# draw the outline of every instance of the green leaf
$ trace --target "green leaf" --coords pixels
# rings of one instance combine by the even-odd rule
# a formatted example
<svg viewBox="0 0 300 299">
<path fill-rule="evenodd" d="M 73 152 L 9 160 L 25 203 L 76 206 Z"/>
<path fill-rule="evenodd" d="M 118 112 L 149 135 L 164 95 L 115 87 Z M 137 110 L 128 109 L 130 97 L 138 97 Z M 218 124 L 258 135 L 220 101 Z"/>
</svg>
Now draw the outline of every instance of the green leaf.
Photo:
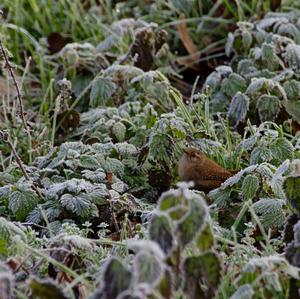
<svg viewBox="0 0 300 299">
<path fill-rule="evenodd" d="M 270 149 L 274 158 L 280 163 L 281 163 L 288 159 L 293 159 L 293 154 L 294 148 L 290 141 L 289 141 L 285 138 L 278 138 L 271 144 Z"/>
<path fill-rule="evenodd" d="M 117 122 L 113 125 L 112 130 L 112 132 L 115 137 L 116 137 L 119 142 L 124 141 L 126 133 L 126 126 L 121 122 Z"/>
<path fill-rule="evenodd" d="M 272 226 L 282 227 L 285 221 L 285 216 L 283 212 L 283 201 L 278 199 L 264 198 L 266 199 L 261 199 L 255 203 L 253 205 L 254 211 L 255 211 L 264 227 L 267 229 Z"/>
<path fill-rule="evenodd" d="M 139 283 L 145 283 L 149 284 L 153 286 L 156 286 L 162 277 L 162 276 L 164 272 L 164 265 L 160 259 L 152 253 L 145 250 L 140 252 L 139 253 L 135 258 L 134 262 L 135 268 L 135 273 L 137 273 L 137 278 Z"/>
<path fill-rule="evenodd" d="M 167 214 L 160 212 L 155 212 L 157 213 L 153 214 L 149 228 L 149 235 L 150 239 L 158 243 L 164 252 L 168 255 L 170 255 L 173 249 L 174 245 L 174 236 L 172 224 L 170 219 Z"/>
<path fill-rule="evenodd" d="M 201 298 L 205 299 L 209 299 L 213 298 L 218 288 L 221 278 L 221 265 L 220 261 L 218 257 L 215 253 L 211 252 L 207 252 L 199 256 L 192 256 L 185 259 L 183 266 L 185 276 L 184 283 L 184 290 L 186 294 L 189 299 L 197 299 Z"/>
<path fill-rule="evenodd" d="M 93 82 L 90 95 L 90 104 L 92 107 L 103 106 L 104 106 L 109 99 L 117 89 L 117 85 L 110 79 L 101 77 L 99 77 Z"/>
<path fill-rule="evenodd" d="M 36 207 L 38 203 L 38 199 L 35 195 L 34 193 L 27 191 L 15 191 L 10 194 L 9 200 L 9 204 L 8 206 L 15 216 L 19 221 L 24 221 L 29 213 Z"/>
<path fill-rule="evenodd" d="M 66 296 L 63 292 L 58 284 L 54 281 L 50 279 L 45 279 L 31 278 L 29 285 L 32 291 L 32 293 L 35 298 L 44 299 L 54 298 L 57 299 L 67 299 L 70 298 Z"/>
<path fill-rule="evenodd" d="M 296 100 L 298 101 L 283 101 L 283 106 L 284 104 L 285 109 L 290 116 L 291 114 L 291 116 L 295 121 L 299 122 L 300 116 L 300 100 Z"/>
<path fill-rule="evenodd" d="M 209 250 L 213 248 L 214 244 L 214 239 L 213 232 L 209 223 L 206 223 L 205 227 L 197 237 L 196 242 L 197 246 L 201 252 L 204 252 Z"/>
<path fill-rule="evenodd" d="M 105 269 L 103 277 L 103 285 L 104 283 L 102 290 L 104 294 L 105 294 L 107 299 L 112 298 L 117 298 L 118 295 L 122 292 L 128 289 L 130 286 L 132 278 L 132 272 L 124 266 L 122 262 L 118 259 L 114 257 L 112 257 L 108 262 Z"/>
<path fill-rule="evenodd" d="M 248 174 L 244 179 L 242 185 L 242 191 L 243 197 L 247 200 L 252 199 L 256 194 L 258 190 L 260 185 L 258 177 L 254 175 Z"/>
<path fill-rule="evenodd" d="M 249 104 L 250 100 L 249 97 L 244 94 L 240 92 L 237 92 L 235 96 L 233 97 L 229 107 L 228 115 L 230 123 L 231 126 L 236 127 L 239 123 L 244 121 L 247 115 L 247 112 L 249 108 Z"/>
<path fill-rule="evenodd" d="M 285 90 L 287 97 L 289 101 L 295 101 L 300 100 L 300 82 L 294 79 L 293 80 L 289 80 L 284 83 L 283 86 L 284 90 Z"/>
<path fill-rule="evenodd" d="M 300 176 L 290 176 L 285 179 L 283 183 L 283 188 L 286 195 L 286 197 L 291 206 L 292 209 L 299 217 L 300 213 Z"/>
<path fill-rule="evenodd" d="M 262 122 L 267 121 L 273 121 L 278 115 L 280 111 L 281 106 L 281 102 L 278 98 L 278 97 L 270 95 L 261 95 L 257 101 L 256 107 L 258 111 L 260 119 Z"/>
<path fill-rule="evenodd" d="M 242 92 L 241 93 L 245 91 L 247 86 L 246 84 L 246 80 L 241 76 L 235 73 L 231 73 L 228 78 L 226 78 L 223 80 L 222 89 L 223 92 L 230 97 L 234 97 L 238 92 Z"/>
<path fill-rule="evenodd" d="M 79 166 L 80 166 L 86 169 L 90 169 L 94 170 L 98 169 L 100 165 L 97 159 L 94 157 L 90 155 L 83 155 L 80 157 L 80 161 Z"/>
<path fill-rule="evenodd" d="M 177 227 L 179 239 L 178 240 L 180 244 L 183 248 L 196 237 L 197 234 L 202 230 L 207 219 L 207 215 L 208 213 L 206 204 L 204 200 L 201 196 L 197 195 L 194 193 L 190 192 L 189 201 L 189 211 L 187 215 L 179 222 Z"/>
<path fill-rule="evenodd" d="M 262 146 L 257 146 L 251 153 L 250 160 L 250 164 L 252 165 L 271 161 L 273 158 L 272 151 L 268 147 L 261 145 Z"/>
</svg>

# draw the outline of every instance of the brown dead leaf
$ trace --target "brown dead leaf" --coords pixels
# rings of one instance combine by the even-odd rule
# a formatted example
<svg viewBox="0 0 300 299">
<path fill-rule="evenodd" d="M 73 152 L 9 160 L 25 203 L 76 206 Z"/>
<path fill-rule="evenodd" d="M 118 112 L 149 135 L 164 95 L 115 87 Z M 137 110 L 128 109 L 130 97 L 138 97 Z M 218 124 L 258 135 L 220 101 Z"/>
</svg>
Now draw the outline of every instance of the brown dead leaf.
<svg viewBox="0 0 300 299">
<path fill-rule="evenodd" d="M 198 63 L 200 56 L 197 46 L 195 45 L 190 35 L 187 27 L 186 24 L 184 14 L 180 15 L 179 20 L 180 20 L 178 30 L 179 36 L 185 48 L 189 54 L 188 56 L 180 57 L 179 57 L 175 60 L 181 65 L 190 65 L 191 68 L 197 70 L 199 69 L 196 64 Z"/>
</svg>

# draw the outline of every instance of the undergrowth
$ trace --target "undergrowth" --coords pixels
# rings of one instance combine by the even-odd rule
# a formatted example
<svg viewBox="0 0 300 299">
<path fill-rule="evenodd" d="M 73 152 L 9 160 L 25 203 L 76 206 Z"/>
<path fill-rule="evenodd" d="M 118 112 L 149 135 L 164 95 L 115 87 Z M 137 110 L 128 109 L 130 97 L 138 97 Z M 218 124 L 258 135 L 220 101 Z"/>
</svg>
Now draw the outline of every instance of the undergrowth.
<svg viewBox="0 0 300 299">
<path fill-rule="evenodd" d="M 298 1 L 226 1 L 176 1 L 68 1 L 3 0 L 1 4 L 0 47 L 1 70 L 0 81 L 0 288 L 1 298 L 56 298 L 61 299 L 136 298 L 299 298 L 299 276 L 300 154 L 299 130 L 300 76 L 300 14 Z M 193 146 L 226 169 L 235 170 L 236 174 L 208 194 L 194 189 L 192 183 L 178 182 L 178 162 L 185 146 Z"/>
</svg>

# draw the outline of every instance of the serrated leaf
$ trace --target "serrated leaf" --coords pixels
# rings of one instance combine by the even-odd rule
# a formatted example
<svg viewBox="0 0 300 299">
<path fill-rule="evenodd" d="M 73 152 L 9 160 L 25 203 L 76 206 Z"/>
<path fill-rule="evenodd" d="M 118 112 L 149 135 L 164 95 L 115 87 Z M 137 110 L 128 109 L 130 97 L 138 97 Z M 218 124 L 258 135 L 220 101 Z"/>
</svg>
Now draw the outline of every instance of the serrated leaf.
<svg viewBox="0 0 300 299">
<path fill-rule="evenodd" d="M 290 141 L 289 141 L 285 138 L 278 138 L 271 144 L 270 149 L 272 153 L 273 157 L 281 163 L 286 160 L 289 159 L 293 159 L 293 154 L 294 148 Z"/>
<path fill-rule="evenodd" d="M 110 79 L 102 77 L 99 77 L 93 82 L 90 95 L 90 105 L 93 107 L 102 106 L 106 104 L 106 103 L 116 90 L 117 88 L 116 84 Z"/>
<path fill-rule="evenodd" d="M 80 157 L 80 161 L 79 166 L 80 166 L 87 169 L 91 169 L 95 170 L 99 168 L 100 165 L 99 164 L 98 160 L 94 157 L 90 155 L 83 155 Z"/>
<path fill-rule="evenodd" d="M 135 270 L 137 274 L 137 278 L 139 283 L 146 283 L 153 286 L 156 286 L 162 277 L 163 274 L 165 269 L 163 262 L 156 256 L 152 253 L 147 251 L 148 250 L 145 250 L 140 252 L 136 256 L 134 260 Z"/>
<path fill-rule="evenodd" d="M 246 95 L 240 92 L 237 92 L 237 93 L 233 98 L 230 104 L 228 114 L 229 119 L 231 126 L 236 127 L 239 123 L 244 121 L 247 115 L 247 112 L 249 108 L 249 104 L 250 100 Z"/>
<path fill-rule="evenodd" d="M 283 101 L 283 106 L 284 104 L 285 109 L 290 116 L 291 114 L 291 116 L 295 121 L 299 122 L 300 116 L 300 100 L 296 100 L 298 101 Z"/>
<path fill-rule="evenodd" d="M 253 165 L 258 164 L 264 162 L 268 162 L 272 160 L 273 158 L 272 151 L 268 147 L 261 145 L 263 146 L 257 146 L 251 153 L 250 160 L 250 164 Z"/>
<path fill-rule="evenodd" d="M 177 227 L 179 239 L 178 240 L 180 244 L 183 248 L 196 237 L 197 234 L 203 229 L 206 219 L 208 211 L 207 210 L 206 204 L 203 198 L 195 194 L 191 194 L 191 196 L 189 199 L 189 211 L 187 215 L 178 223 Z"/>
<path fill-rule="evenodd" d="M 116 137 L 119 142 L 124 141 L 126 133 L 126 126 L 121 122 L 117 122 L 113 125 L 112 130 L 112 132 L 115 137 Z"/>
<path fill-rule="evenodd" d="M 171 221 L 167 214 L 163 213 L 159 212 L 161 213 L 157 213 L 153 214 L 149 228 L 149 235 L 150 239 L 158 243 L 162 249 L 167 255 L 171 254 L 172 251 L 174 246 L 174 235 Z"/>
<path fill-rule="evenodd" d="M 283 183 L 283 188 L 287 199 L 290 204 L 292 209 L 296 214 L 300 215 L 300 177 L 298 176 L 290 176 L 285 179 Z"/>
<path fill-rule="evenodd" d="M 238 92 L 244 92 L 246 89 L 246 80 L 241 76 L 235 73 L 231 73 L 228 78 L 224 79 L 222 85 L 222 89 L 224 93 L 230 97 L 234 97 L 237 93 Z"/>
<path fill-rule="evenodd" d="M 244 179 L 242 185 L 242 191 L 243 197 L 247 200 L 252 199 L 256 194 L 258 190 L 260 185 L 258 177 L 254 175 L 248 174 Z"/>
<path fill-rule="evenodd" d="M 264 198 L 266 199 L 261 199 L 255 203 L 253 205 L 254 211 L 255 211 L 264 227 L 267 229 L 272 226 L 276 226 L 279 227 L 283 226 L 283 225 L 285 221 L 285 214 L 284 216 L 282 205 L 283 207 L 283 201 L 278 199 L 272 199 Z"/>
<path fill-rule="evenodd" d="M 262 122 L 267 121 L 271 121 L 275 120 L 280 111 L 281 105 L 281 101 L 277 98 L 279 97 L 268 95 L 261 95 L 257 101 L 256 107 L 258 111 L 260 119 Z"/>
<path fill-rule="evenodd" d="M 287 97 L 289 101 L 296 101 L 300 99 L 300 82 L 294 79 L 293 80 L 289 80 L 284 83 L 283 86 L 284 89 L 286 93 Z"/>
<path fill-rule="evenodd" d="M 124 264 L 118 259 L 114 257 L 112 257 L 107 263 L 103 276 L 103 285 L 104 283 L 102 290 L 106 297 L 105 296 L 106 299 L 115 298 L 122 292 L 126 290 L 130 287 L 132 278 L 132 272 L 124 266 Z"/>
<path fill-rule="evenodd" d="M 207 251 L 213 248 L 214 244 L 214 238 L 210 223 L 206 223 L 205 227 L 196 238 L 196 244 L 200 251 L 203 252 Z"/>
<path fill-rule="evenodd" d="M 209 299 L 213 298 L 218 288 L 221 278 L 221 264 L 219 259 L 215 253 L 211 252 L 207 252 L 199 256 L 194 256 L 186 258 L 183 265 L 184 273 L 185 273 L 184 290 L 186 294 L 189 299 L 199 299 L 197 298 Z"/>
<path fill-rule="evenodd" d="M 10 194 L 8 207 L 13 213 L 17 219 L 17 220 L 24 221 L 29 213 L 36 207 L 38 203 L 38 199 L 35 195 L 34 193 L 27 191 L 22 191 L 24 192 L 19 191 L 15 191 Z"/>
</svg>

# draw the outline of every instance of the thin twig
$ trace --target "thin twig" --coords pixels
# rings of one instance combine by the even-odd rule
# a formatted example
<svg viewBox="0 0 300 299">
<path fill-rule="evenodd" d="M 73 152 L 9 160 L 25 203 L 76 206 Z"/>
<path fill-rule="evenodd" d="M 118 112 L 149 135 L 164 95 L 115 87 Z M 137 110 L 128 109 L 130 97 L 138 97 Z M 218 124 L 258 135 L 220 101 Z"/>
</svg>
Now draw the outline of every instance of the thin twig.
<svg viewBox="0 0 300 299">
<path fill-rule="evenodd" d="M 17 96 L 19 102 L 20 110 L 21 117 L 23 124 L 24 127 L 27 132 L 29 131 L 27 123 L 25 118 L 24 111 L 23 103 L 20 89 L 16 79 L 15 75 L 13 71 L 13 67 L 10 62 L 6 52 L 3 45 L 2 41 L 0 39 L 0 49 L 5 62 L 5 68 L 7 68 L 10 75 L 12 79 L 16 90 Z"/>
</svg>

